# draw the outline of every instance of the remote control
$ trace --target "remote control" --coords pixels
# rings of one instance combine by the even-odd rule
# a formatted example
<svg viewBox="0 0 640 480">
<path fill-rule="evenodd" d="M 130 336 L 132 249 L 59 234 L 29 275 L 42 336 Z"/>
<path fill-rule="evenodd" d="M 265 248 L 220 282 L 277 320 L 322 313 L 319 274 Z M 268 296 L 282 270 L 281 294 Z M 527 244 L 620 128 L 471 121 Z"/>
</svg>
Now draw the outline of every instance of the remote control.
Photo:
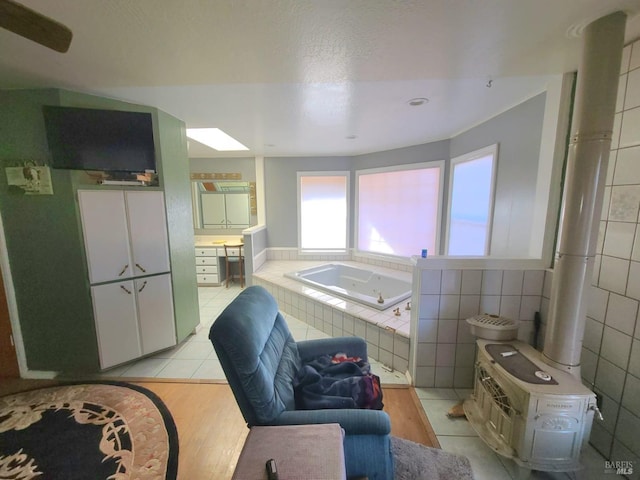
<svg viewBox="0 0 640 480">
<path fill-rule="evenodd" d="M 276 465 L 276 463 L 274 459 L 269 459 L 266 463 L 266 468 L 268 479 L 269 480 L 278 480 L 278 475 Z"/>
</svg>

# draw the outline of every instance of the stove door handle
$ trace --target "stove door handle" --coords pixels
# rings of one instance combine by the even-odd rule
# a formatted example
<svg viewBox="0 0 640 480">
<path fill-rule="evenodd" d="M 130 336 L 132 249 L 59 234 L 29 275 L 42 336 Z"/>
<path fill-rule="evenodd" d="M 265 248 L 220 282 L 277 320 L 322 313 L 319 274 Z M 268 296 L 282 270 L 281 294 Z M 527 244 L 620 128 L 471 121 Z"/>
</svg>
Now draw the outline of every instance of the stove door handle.
<svg viewBox="0 0 640 480">
<path fill-rule="evenodd" d="M 594 414 L 597 415 L 597 416 L 600 421 L 604 421 L 604 418 L 600 410 L 596 404 L 591 404 L 588 408 L 588 410 L 593 411 L 594 411 Z"/>
</svg>

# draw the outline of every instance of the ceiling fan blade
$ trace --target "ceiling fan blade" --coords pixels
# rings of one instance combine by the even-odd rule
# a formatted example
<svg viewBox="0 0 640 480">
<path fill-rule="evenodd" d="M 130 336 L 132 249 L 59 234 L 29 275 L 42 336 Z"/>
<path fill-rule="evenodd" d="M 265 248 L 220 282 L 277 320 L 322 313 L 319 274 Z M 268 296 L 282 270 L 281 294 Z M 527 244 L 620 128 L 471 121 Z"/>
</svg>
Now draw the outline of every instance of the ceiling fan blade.
<svg viewBox="0 0 640 480">
<path fill-rule="evenodd" d="M 60 23 L 53 20 L 12 0 L 0 0 L 0 26 L 8 30 L 58 52 L 65 53 L 69 48 L 72 37 L 72 33 L 70 29 Z"/>
</svg>

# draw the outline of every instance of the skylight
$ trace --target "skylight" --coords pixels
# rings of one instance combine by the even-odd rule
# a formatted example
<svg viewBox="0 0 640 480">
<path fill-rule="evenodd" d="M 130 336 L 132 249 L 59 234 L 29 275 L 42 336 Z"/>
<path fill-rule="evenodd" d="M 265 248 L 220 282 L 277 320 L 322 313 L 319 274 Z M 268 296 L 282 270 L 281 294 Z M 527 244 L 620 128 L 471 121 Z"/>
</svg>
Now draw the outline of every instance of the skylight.
<svg viewBox="0 0 640 480">
<path fill-rule="evenodd" d="M 187 137 L 205 145 L 218 151 L 238 151 L 249 150 L 249 148 L 245 146 L 218 128 L 187 128 Z"/>
</svg>

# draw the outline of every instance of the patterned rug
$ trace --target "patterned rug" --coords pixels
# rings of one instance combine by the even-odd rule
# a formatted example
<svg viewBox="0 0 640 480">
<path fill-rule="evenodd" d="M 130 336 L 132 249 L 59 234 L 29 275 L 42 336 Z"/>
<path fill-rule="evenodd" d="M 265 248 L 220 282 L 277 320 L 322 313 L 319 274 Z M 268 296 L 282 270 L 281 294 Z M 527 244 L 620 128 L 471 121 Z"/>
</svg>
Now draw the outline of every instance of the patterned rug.
<svg viewBox="0 0 640 480">
<path fill-rule="evenodd" d="M 152 392 L 142 387 L 125 383 L 87 383 L 46 388 L 0 397 L 0 479 L 30 480 L 41 479 L 85 480 L 89 479 L 128 480 L 138 479 L 153 480 L 176 480 L 178 460 L 178 440 L 176 427 L 169 412 L 161 400 Z"/>
</svg>

